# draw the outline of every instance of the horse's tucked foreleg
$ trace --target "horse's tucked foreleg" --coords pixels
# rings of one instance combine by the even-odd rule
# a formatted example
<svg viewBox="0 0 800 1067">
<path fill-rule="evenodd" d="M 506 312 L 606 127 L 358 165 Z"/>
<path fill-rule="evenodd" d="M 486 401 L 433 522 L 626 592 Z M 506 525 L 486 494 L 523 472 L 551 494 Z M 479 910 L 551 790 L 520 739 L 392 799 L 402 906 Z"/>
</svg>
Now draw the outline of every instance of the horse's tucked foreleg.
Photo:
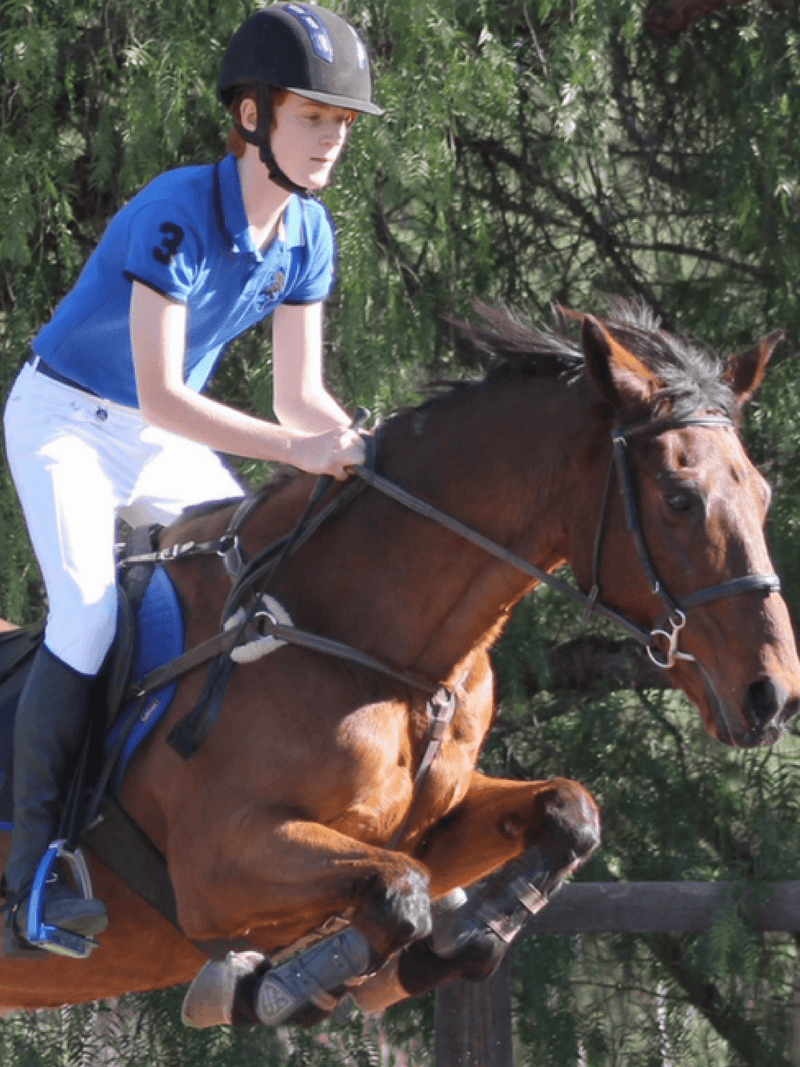
<svg viewBox="0 0 800 1067">
<path fill-rule="evenodd" d="M 379 968 L 386 958 L 415 938 L 426 936 L 432 928 L 427 872 L 423 866 L 407 856 L 360 843 L 319 824 L 261 814 L 248 820 L 244 845 L 258 825 L 258 850 L 240 846 L 227 835 L 223 846 L 236 853 L 237 866 L 225 865 L 224 883 L 209 883 L 205 896 L 182 900 L 184 925 L 190 916 L 207 937 L 216 901 L 223 900 L 230 911 L 238 901 L 258 900 L 253 881 L 260 875 L 265 912 L 251 917 L 253 944 L 258 946 L 261 923 L 269 934 L 268 918 L 284 920 L 283 930 L 297 930 L 282 943 L 290 944 L 332 915 L 347 913 L 353 926 L 308 948 L 291 960 L 271 969 L 265 955 L 256 952 L 230 953 L 225 960 L 209 962 L 198 974 L 184 1001 L 183 1022 L 195 1027 L 242 1022 L 276 1024 L 286 1021 L 305 1024 L 318 1021 L 334 1007 L 352 981 Z M 186 839 L 184 848 L 203 850 L 209 843 Z M 248 863 L 251 856 L 262 860 L 257 869 Z M 272 864 L 262 862 L 271 855 Z"/>
<path fill-rule="evenodd" d="M 405 874 L 399 915 L 380 892 L 374 900 L 362 890 L 353 928 L 328 938 L 271 971 L 264 960 L 230 956 L 226 962 L 206 964 L 187 995 L 183 1020 L 196 1027 L 221 1022 L 314 1023 L 323 1018 L 349 990 L 364 1009 L 376 1012 L 397 1001 L 424 992 L 458 976 L 479 980 L 492 973 L 529 916 L 542 908 L 568 875 L 584 862 L 599 843 L 599 814 L 595 802 L 581 786 L 565 779 L 536 783 L 491 781 L 476 773 L 463 803 L 433 830 L 417 850 L 438 889 L 431 930 L 428 915 L 406 914 L 410 902 L 429 900 L 423 885 L 416 893 L 406 882 L 418 875 L 413 862 Z M 387 939 L 386 922 L 391 914 L 394 934 L 406 946 L 394 951 Z M 486 879 L 468 894 L 456 887 L 460 878 Z M 389 853 L 400 863 L 409 858 Z M 378 936 L 383 916 L 383 937 Z"/>
<path fill-rule="evenodd" d="M 352 994 L 365 1011 L 378 1011 L 401 999 L 426 992 L 456 977 L 480 981 L 493 973 L 530 914 L 538 913 L 558 890 L 566 877 L 584 863 L 599 842 L 599 820 L 596 807 L 587 793 L 573 783 L 563 782 L 554 784 L 535 825 L 525 834 L 539 839 L 468 894 L 453 890 L 435 904 L 432 934 L 405 947 Z"/>
<path fill-rule="evenodd" d="M 440 972 L 450 975 L 455 959 L 460 976 L 477 980 L 490 976 L 530 915 L 535 914 L 545 905 L 577 862 L 553 873 L 549 859 L 537 846 L 532 846 L 469 896 L 461 888 L 449 892 L 433 909 L 434 922 L 430 936 L 407 947 L 399 956 L 398 978 L 408 993 L 423 992 L 441 983 Z M 254 992 L 254 1011 L 260 1021 L 273 1026 L 283 1022 L 312 1005 L 326 1013 L 332 1010 L 349 986 L 357 986 L 360 977 L 374 970 L 379 961 L 361 933 L 352 928 L 325 940 L 265 975 Z"/>
<path fill-rule="evenodd" d="M 176 834 L 175 847 L 167 852 L 179 907 L 179 919 L 186 934 L 197 941 L 247 936 L 256 945 L 272 952 L 302 937 L 332 916 L 350 913 L 352 923 L 383 959 L 413 939 L 429 933 L 431 921 L 427 871 L 424 865 L 407 856 L 359 842 L 318 823 L 251 809 L 238 819 L 225 813 L 207 836 Z M 201 882 L 191 874 L 200 869 L 209 873 Z"/>
<path fill-rule="evenodd" d="M 565 876 L 580 863 L 578 859 L 566 869 L 554 871 L 546 855 L 536 846 L 531 846 L 522 856 L 508 864 L 476 890 L 459 909 L 443 916 L 429 936 L 402 951 L 398 963 L 398 977 L 404 989 L 411 995 L 422 993 L 455 975 L 472 980 L 481 980 L 492 974 L 529 917 L 542 909 L 560 887 Z"/>
</svg>

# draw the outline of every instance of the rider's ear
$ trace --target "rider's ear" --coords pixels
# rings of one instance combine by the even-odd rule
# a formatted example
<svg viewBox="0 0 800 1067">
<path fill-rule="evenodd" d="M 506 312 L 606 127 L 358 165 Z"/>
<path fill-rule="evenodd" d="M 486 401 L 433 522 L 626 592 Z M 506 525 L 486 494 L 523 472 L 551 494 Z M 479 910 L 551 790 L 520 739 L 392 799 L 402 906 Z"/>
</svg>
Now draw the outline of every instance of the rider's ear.
<svg viewBox="0 0 800 1067">
<path fill-rule="evenodd" d="M 587 376 L 602 396 L 616 408 L 643 403 L 650 399 L 660 386 L 659 380 L 642 361 L 618 343 L 613 338 L 593 316 L 584 315 L 581 338 Z"/>
<path fill-rule="evenodd" d="M 256 101 L 250 95 L 243 96 L 239 104 L 239 122 L 245 129 L 251 132 L 256 130 L 258 126 L 258 107 Z"/>
<path fill-rule="evenodd" d="M 729 357 L 725 362 L 722 379 L 730 385 L 737 397 L 737 406 L 741 409 L 750 400 L 761 384 L 768 364 L 778 343 L 786 337 L 782 331 L 774 331 L 753 348 L 743 353 Z"/>
</svg>

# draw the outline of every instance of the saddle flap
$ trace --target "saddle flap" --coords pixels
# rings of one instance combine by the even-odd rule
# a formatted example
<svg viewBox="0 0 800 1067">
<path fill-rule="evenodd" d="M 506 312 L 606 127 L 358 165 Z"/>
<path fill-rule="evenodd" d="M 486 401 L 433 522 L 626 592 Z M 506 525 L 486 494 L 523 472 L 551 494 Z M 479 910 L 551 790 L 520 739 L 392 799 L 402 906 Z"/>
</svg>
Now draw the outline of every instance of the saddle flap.
<svg viewBox="0 0 800 1067">
<path fill-rule="evenodd" d="M 136 635 L 136 618 L 155 569 L 155 563 L 140 563 L 127 567 L 120 567 L 118 571 L 118 609 L 117 634 L 112 650 L 108 680 L 107 713 L 107 731 L 112 728 L 120 708 L 124 691 L 130 682 L 134 659 Z M 155 548 L 155 540 L 159 526 L 143 527 L 135 528 L 130 534 L 124 549 L 125 556 L 136 556 L 150 553 Z"/>
</svg>

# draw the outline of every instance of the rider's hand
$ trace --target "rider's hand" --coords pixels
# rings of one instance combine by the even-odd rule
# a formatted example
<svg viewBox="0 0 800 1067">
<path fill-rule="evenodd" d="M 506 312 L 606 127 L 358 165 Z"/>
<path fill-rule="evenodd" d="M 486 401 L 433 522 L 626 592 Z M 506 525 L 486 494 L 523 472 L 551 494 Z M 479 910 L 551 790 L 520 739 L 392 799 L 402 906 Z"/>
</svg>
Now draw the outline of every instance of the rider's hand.
<svg viewBox="0 0 800 1067">
<path fill-rule="evenodd" d="M 335 429 L 321 434 L 309 435 L 296 438 L 292 443 L 289 462 L 308 473 L 323 475 L 331 475 L 338 480 L 346 479 L 349 473 L 348 468 L 363 464 L 366 458 L 366 450 L 364 442 L 357 431 L 348 427 Z"/>
</svg>

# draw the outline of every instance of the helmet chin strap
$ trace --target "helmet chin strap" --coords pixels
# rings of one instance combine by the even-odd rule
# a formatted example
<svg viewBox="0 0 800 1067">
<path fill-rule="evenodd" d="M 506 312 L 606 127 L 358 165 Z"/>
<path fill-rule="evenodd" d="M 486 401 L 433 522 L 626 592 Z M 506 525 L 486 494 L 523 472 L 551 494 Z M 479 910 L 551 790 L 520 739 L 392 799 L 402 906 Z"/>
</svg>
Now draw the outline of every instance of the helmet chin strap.
<svg viewBox="0 0 800 1067">
<path fill-rule="evenodd" d="M 289 192 L 305 197 L 311 196 L 312 190 L 294 183 L 280 168 L 271 149 L 271 145 L 268 142 L 259 146 L 259 155 L 261 160 L 266 166 L 271 180 Z"/>
<path fill-rule="evenodd" d="M 234 122 L 235 129 L 246 142 L 259 148 L 259 157 L 268 169 L 269 178 L 282 188 L 291 193 L 306 197 L 311 196 L 312 190 L 295 183 L 282 171 L 272 151 L 270 134 L 272 122 L 272 109 L 269 86 L 261 82 L 257 87 L 257 101 L 258 124 L 255 130 L 251 131 L 244 128 L 240 123 Z"/>
</svg>

